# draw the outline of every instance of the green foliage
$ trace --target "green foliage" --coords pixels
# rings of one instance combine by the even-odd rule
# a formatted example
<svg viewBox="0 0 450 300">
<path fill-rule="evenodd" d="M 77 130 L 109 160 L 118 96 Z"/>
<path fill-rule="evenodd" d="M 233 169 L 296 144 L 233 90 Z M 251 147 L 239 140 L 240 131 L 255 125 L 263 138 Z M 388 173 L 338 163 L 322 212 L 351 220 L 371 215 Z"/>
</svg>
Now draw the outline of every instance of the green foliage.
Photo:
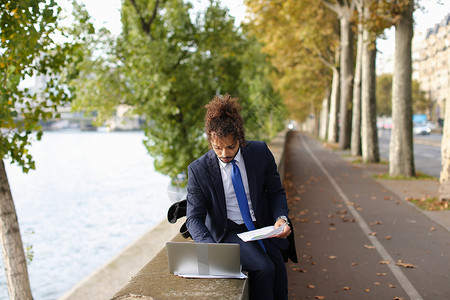
<svg viewBox="0 0 450 300">
<path fill-rule="evenodd" d="M 71 74 L 63 73 L 65 66 L 73 62 L 70 53 L 76 49 L 76 44 L 56 45 L 51 37 L 58 32 L 57 22 L 60 9 L 54 1 L 37 0 L 9 1 L 1 0 L 0 5 L 0 29 L 1 35 L 0 54 L 0 81 L 0 153 L 1 159 L 9 158 L 14 162 L 22 166 L 24 172 L 36 168 L 28 149 L 32 141 L 41 139 L 42 131 L 39 122 L 47 120 L 58 116 L 57 108 L 70 100 L 68 91 L 61 82 Z M 24 80 L 37 75 L 45 76 L 46 82 L 39 91 L 21 88 L 20 83 Z"/>
<path fill-rule="evenodd" d="M 234 19 L 215 1 L 193 21 L 189 13 L 191 5 L 181 0 L 156 1 L 148 0 L 131 0 L 123 2 L 122 15 L 123 32 L 117 39 L 101 33 L 88 34 L 87 27 L 83 29 L 86 40 L 84 60 L 78 67 L 80 77 L 70 84 L 76 91 L 75 108 L 98 112 L 98 121 L 102 122 L 114 114 L 117 105 L 123 104 L 131 106 L 133 111 L 144 119 L 145 143 L 150 155 L 154 157 L 156 170 L 172 177 L 185 172 L 189 163 L 204 153 L 208 147 L 204 134 L 204 106 L 218 93 L 227 93 L 240 98 L 248 137 L 268 140 L 283 127 L 284 111 L 280 96 L 273 90 L 269 74 L 271 70 L 265 55 L 260 53 L 260 45 L 234 26 Z M 102 55 L 96 55 L 97 49 L 103 49 Z"/>
<path fill-rule="evenodd" d="M 383 116 L 390 116 L 392 111 L 392 74 L 383 74 L 377 77 L 376 88 L 377 107 L 377 111 L 378 115 Z M 420 89 L 420 83 L 416 80 L 412 80 L 412 97 L 413 113 L 417 114 L 421 114 L 426 113 L 431 109 L 432 103 L 430 99 L 425 92 Z"/>
<path fill-rule="evenodd" d="M 332 68 L 335 58 L 335 51 L 338 46 L 339 36 L 336 15 L 332 13 L 323 6 L 320 1 L 305 1 L 291 0 L 281 1 L 249 0 L 245 2 L 249 9 L 251 19 L 250 30 L 264 45 L 264 51 L 270 55 L 270 59 L 276 70 L 272 73 L 277 89 L 282 94 L 289 111 L 290 118 L 302 121 L 309 116 L 311 112 L 319 113 L 327 85 L 331 85 Z"/>
<path fill-rule="evenodd" d="M 392 110 L 392 74 L 384 74 L 377 77 L 376 84 L 376 96 L 377 114 L 381 116 L 391 116 Z"/>
</svg>

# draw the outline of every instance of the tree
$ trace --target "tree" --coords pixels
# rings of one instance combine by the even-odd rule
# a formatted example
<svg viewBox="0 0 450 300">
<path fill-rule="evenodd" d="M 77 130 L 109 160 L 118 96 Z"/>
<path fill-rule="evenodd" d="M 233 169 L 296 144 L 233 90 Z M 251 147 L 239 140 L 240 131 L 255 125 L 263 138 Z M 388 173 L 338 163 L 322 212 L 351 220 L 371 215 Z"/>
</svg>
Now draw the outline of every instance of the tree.
<svg viewBox="0 0 450 300">
<path fill-rule="evenodd" d="M 354 73 L 353 42 L 354 37 L 351 25 L 351 18 L 356 5 L 355 1 L 348 1 L 338 0 L 334 1 L 326 0 L 321 0 L 325 5 L 337 14 L 340 22 L 340 119 L 339 140 L 339 149 L 346 149 L 350 147 L 351 139 L 350 135 L 351 131 L 352 101 Z"/>
<path fill-rule="evenodd" d="M 386 74 L 382 74 L 377 77 L 376 87 L 377 109 L 377 114 L 380 116 L 392 116 L 392 74 L 388 73 Z M 430 109 L 432 106 L 432 102 L 425 91 L 421 90 L 420 84 L 417 80 L 413 79 L 412 82 L 412 93 L 411 97 L 412 101 L 412 110 L 414 114 L 426 114 L 430 115 Z"/>
<path fill-rule="evenodd" d="M 442 163 L 442 167 L 440 175 L 440 180 L 439 197 L 440 201 L 450 201 L 450 100 L 446 99 L 445 112 L 444 125 L 443 132 L 441 154 Z"/>
<path fill-rule="evenodd" d="M 338 143 L 338 134 L 339 126 L 338 128 L 339 122 L 338 120 L 339 116 L 340 96 L 340 69 L 336 66 L 332 68 L 332 83 L 330 101 L 330 107 L 328 127 L 328 143 Z M 339 62 L 340 50 L 336 50 L 336 61 Z"/>
<path fill-rule="evenodd" d="M 361 143 L 361 99 L 362 63 L 363 39 L 363 24 L 360 20 L 357 24 L 357 44 L 355 70 L 354 76 L 353 93 L 352 123 L 351 144 L 351 156 L 359 156 L 362 154 Z M 363 1 L 356 1 L 356 8 L 360 19 L 363 19 Z"/>
<path fill-rule="evenodd" d="M 361 95 L 362 111 L 361 122 L 362 126 L 361 130 L 362 134 L 362 153 L 363 161 L 374 163 L 379 162 L 378 136 L 376 122 L 376 95 L 375 91 L 376 77 L 376 69 L 375 65 L 376 61 L 376 31 L 370 28 L 368 22 L 363 27 L 362 41 L 362 78 Z M 363 20 L 366 21 L 371 19 L 372 11 L 372 0 L 365 0 L 363 7 Z"/>
<path fill-rule="evenodd" d="M 127 0 L 122 3 L 122 32 L 117 39 L 101 39 L 95 31 L 87 41 L 93 41 L 94 47 L 89 42 L 85 46 L 86 56 L 80 71 L 80 77 L 71 83 L 77 92 L 75 106 L 90 112 L 99 111 L 98 123 L 102 123 L 113 114 L 117 105 L 124 104 L 132 108 L 133 113 L 140 115 L 144 120 L 143 128 L 146 136 L 144 143 L 154 160 L 156 170 L 173 178 L 186 171 L 189 164 L 208 149 L 203 128 L 204 106 L 217 93 L 227 93 L 240 98 L 246 127 L 249 132 L 248 136 L 269 139 L 283 124 L 284 111 L 280 96 L 271 89 L 271 82 L 267 74 L 270 68 L 264 55 L 257 55 L 259 47 L 254 39 L 248 38 L 234 26 L 234 19 L 215 1 L 211 1 L 209 6 L 193 21 L 189 12 L 191 5 L 181 0 Z M 95 55 L 98 48 L 106 50 L 102 56 Z"/>
<path fill-rule="evenodd" d="M 21 166 L 24 172 L 34 169 L 35 165 L 32 156 L 28 152 L 29 147 L 34 140 L 40 140 L 42 136 L 42 130 L 39 121 L 44 121 L 57 116 L 57 108 L 70 100 L 67 94 L 68 90 L 63 86 L 64 76 L 58 76 L 63 70 L 64 66 L 73 62 L 69 54 L 76 49 L 76 45 L 57 45 L 52 39 L 52 34 L 58 31 L 57 24 L 59 8 L 55 2 L 42 0 L 30 1 L 11 1 L 1 0 L 0 5 L 0 20 L 1 44 L 0 72 L 1 76 L 0 93 L 0 114 L 1 118 L 0 149 L 1 160 L 0 167 L 0 234 L 9 295 L 10 299 L 32 299 L 25 256 L 16 212 L 4 165 L 5 158 Z M 42 90 L 36 91 L 21 87 L 20 82 L 28 78 L 37 75 L 45 76 L 47 80 Z"/>
<path fill-rule="evenodd" d="M 339 51 L 338 42 L 338 29 L 336 15 L 331 13 L 319 2 L 290 0 L 286 1 L 249 1 L 245 2 L 250 12 L 251 29 L 253 34 L 259 39 L 264 46 L 263 50 L 270 55 L 272 63 L 277 71 L 274 75 L 277 88 L 284 97 L 290 113 L 290 117 L 301 122 L 312 114 L 316 117 L 321 108 L 321 104 L 325 95 L 329 94 L 328 87 L 331 81 L 333 69 L 338 70 L 338 63 L 335 59 L 335 53 Z M 336 100 L 337 89 L 332 89 L 331 98 Z"/>
<path fill-rule="evenodd" d="M 399 8 L 400 13 L 395 24 L 395 47 L 394 62 L 392 109 L 393 126 L 391 133 L 389 159 L 389 172 L 390 176 L 400 176 L 410 177 L 415 176 L 412 131 L 412 111 L 411 88 L 412 65 L 411 60 L 411 44 L 413 33 L 413 22 L 414 0 L 406 1 L 404 8 Z"/>
<path fill-rule="evenodd" d="M 378 116 L 391 116 L 392 112 L 392 74 L 388 73 L 389 74 L 384 74 L 377 76 L 376 86 L 377 112 Z"/>
</svg>

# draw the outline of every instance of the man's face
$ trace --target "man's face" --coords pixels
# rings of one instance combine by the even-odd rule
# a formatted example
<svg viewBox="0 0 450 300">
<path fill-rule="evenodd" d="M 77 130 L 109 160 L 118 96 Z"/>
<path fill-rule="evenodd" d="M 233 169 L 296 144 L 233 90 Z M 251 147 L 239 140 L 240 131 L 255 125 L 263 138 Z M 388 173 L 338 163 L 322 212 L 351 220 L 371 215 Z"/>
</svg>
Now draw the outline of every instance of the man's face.
<svg viewBox="0 0 450 300">
<path fill-rule="evenodd" d="M 222 162 L 227 163 L 231 162 L 233 160 L 237 153 L 239 149 L 240 144 L 239 141 L 232 136 L 230 135 L 226 137 L 221 138 L 215 137 L 217 136 L 213 133 L 211 136 L 211 146 L 215 153 Z"/>
</svg>

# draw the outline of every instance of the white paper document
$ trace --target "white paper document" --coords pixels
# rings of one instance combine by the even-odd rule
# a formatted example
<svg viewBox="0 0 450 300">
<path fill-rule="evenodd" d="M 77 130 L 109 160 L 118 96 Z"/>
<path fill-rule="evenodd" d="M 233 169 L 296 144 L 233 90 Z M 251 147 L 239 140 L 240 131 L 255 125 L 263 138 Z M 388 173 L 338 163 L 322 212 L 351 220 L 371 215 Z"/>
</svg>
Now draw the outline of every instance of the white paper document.
<svg viewBox="0 0 450 300">
<path fill-rule="evenodd" d="M 269 238 L 273 237 L 283 232 L 283 230 L 286 224 L 283 224 L 283 225 L 277 228 L 276 230 L 274 226 L 269 226 L 262 228 L 238 234 L 236 235 L 240 238 L 245 242 L 252 241 Z"/>
</svg>

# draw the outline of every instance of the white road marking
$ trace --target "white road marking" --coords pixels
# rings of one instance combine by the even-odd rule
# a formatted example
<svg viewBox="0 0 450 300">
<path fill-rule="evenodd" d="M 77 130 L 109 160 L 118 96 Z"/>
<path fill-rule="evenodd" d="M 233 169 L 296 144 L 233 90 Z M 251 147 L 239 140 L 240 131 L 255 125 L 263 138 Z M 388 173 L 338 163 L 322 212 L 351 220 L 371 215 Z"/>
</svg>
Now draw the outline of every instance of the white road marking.
<svg viewBox="0 0 450 300">
<path fill-rule="evenodd" d="M 377 238 L 378 237 L 369 234 L 371 231 L 369 227 L 365 221 L 355 208 L 351 204 L 348 198 L 340 187 L 324 167 L 311 150 L 304 140 L 304 138 L 300 137 L 301 142 L 309 154 L 313 159 L 334 187 L 340 196 L 344 201 L 348 209 L 356 220 L 362 230 L 379 253 L 383 260 L 387 261 L 391 261 L 392 263 L 387 265 L 405 291 L 412 300 L 423 300 L 423 299 L 406 276 L 397 265 L 394 264 L 394 260 Z"/>
</svg>

